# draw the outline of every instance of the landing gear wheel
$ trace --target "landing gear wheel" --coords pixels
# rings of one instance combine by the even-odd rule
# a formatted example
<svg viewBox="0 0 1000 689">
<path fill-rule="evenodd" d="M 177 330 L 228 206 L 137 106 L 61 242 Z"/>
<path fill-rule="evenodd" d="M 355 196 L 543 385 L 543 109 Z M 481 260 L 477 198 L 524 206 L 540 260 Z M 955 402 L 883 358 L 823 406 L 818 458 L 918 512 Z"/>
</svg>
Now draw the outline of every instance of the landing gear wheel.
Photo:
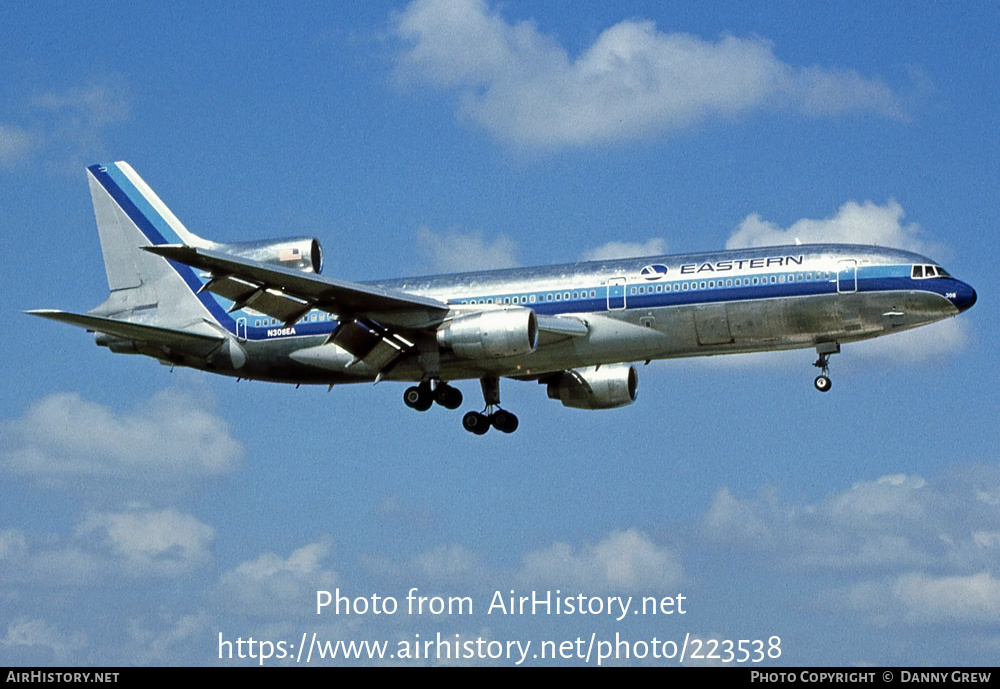
<svg viewBox="0 0 1000 689">
<path fill-rule="evenodd" d="M 491 415 L 490 420 L 494 428 L 500 431 L 508 434 L 514 432 L 518 426 L 518 420 L 515 415 L 502 409 L 498 409 Z"/>
<path fill-rule="evenodd" d="M 468 431 L 477 435 L 483 435 L 490 429 L 490 418 L 478 412 L 468 412 L 463 418 L 463 427 Z"/>
<path fill-rule="evenodd" d="M 814 381 L 814 385 L 817 390 L 821 392 L 826 392 L 830 390 L 832 384 L 829 375 L 829 357 L 833 354 L 840 353 L 840 343 L 832 342 L 834 343 L 823 343 L 817 346 L 818 359 L 813 365 L 821 370 L 821 374 Z"/>
<path fill-rule="evenodd" d="M 421 411 L 427 411 L 433 403 L 433 398 L 429 386 L 422 384 L 417 386 L 413 386 L 407 389 L 404 394 L 404 403 L 409 407 Z"/>
<path fill-rule="evenodd" d="M 434 400 L 440 405 L 448 409 L 453 410 L 458 408 L 462 405 L 463 397 L 461 391 L 449 385 L 443 383 L 438 385 L 434 393 Z"/>
</svg>

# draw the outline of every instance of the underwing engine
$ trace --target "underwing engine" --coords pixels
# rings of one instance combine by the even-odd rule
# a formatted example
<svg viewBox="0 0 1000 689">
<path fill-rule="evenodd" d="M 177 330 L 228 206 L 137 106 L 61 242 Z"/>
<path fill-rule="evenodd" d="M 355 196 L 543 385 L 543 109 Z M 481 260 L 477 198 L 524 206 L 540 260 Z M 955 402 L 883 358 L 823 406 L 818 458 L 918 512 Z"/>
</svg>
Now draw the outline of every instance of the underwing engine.
<svg viewBox="0 0 1000 689">
<path fill-rule="evenodd" d="M 486 311 L 458 317 L 450 321 L 436 332 L 439 345 L 450 349 L 459 357 L 471 359 L 498 358 L 522 355 L 533 352 L 537 346 L 538 334 L 537 316 L 530 308 L 505 308 L 500 310 Z"/>
<path fill-rule="evenodd" d="M 628 364 L 616 364 L 565 371 L 548 380 L 547 393 L 549 398 L 560 400 L 564 406 L 575 408 L 592 410 L 616 408 L 631 404 L 636 398 L 638 375 L 636 368 Z"/>
</svg>

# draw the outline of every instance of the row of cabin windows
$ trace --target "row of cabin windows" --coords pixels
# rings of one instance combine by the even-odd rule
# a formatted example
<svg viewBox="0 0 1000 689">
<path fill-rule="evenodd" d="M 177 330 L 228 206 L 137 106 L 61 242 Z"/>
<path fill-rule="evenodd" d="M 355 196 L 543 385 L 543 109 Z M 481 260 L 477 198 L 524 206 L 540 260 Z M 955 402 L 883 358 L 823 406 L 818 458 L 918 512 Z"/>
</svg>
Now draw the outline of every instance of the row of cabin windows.
<svg viewBox="0 0 1000 689">
<path fill-rule="evenodd" d="M 829 272 L 809 272 L 795 274 L 713 280 L 697 282 L 667 283 L 645 286 L 631 286 L 630 295 L 709 289 L 722 287 L 745 286 L 821 280 L 831 280 L 833 274 Z M 553 292 L 536 295 L 461 300 L 461 304 L 533 304 L 537 302 L 567 301 L 571 299 L 596 298 L 596 290 L 568 292 Z"/>
<path fill-rule="evenodd" d="M 630 290 L 630 295 L 678 291 L 686 291 L 700 289 L 712 289 L 726 287 L 734 287 L 820 280 L 832 280 L 832 274 L 828 272 L 804 273 L 746 278 L 734 278 L 696 282 L 671 283 L 646 286 L 633 286 Z"/>
<path fill-rule="evenodd" d="M 462 300 L 461 304 L 531 304 L 544 302 L 563 301 L 591 298 L 596 298 L 597 293 L 596 290 L 585 290 L 579 291 L 553 292 L 536 295 L 534 294 L 509 297 L 485 298 Z"/>
<path fill-rule="evenodd" d="M 332 321 L 333 317 L 324 312 L 319 313 L 308 314 L 295 323 L 295 325 L 303 323 Z M 255 327 L 272 327 L 284 324 L 283 322 L 272 318 L 258 319 L 254 322 Z"/>
</svg>

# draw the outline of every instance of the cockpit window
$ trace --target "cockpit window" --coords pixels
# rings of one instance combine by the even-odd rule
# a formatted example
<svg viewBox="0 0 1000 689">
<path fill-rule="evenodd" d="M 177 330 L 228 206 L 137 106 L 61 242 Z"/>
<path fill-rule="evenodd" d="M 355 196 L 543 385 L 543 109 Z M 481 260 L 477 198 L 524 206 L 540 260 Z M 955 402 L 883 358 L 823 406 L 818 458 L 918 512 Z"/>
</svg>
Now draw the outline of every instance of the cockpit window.
<svg viewBox="0 0 1000 689">
<path fill-rule="evenodd" d="M 951 277 L 947 271 L 939 266 L 926 264 L 924 265 L 913 265 L 911 275 L 912 279 L 922 279 L 940 277 Z"/>
</svg>

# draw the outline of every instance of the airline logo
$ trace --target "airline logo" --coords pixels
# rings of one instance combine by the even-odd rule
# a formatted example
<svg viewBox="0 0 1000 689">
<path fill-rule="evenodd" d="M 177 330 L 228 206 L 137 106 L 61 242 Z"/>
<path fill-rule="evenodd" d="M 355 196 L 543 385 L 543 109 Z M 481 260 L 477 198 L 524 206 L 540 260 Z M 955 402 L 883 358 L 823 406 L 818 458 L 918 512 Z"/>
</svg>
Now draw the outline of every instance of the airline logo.
<svg viewBox="0 0 1000 689">
<path fill-rule="evenodd" d="M 652 264 L 646 266 L 641 269 L 640 274 L 645 280 L 657 280 L 665 277 L 668 271 L 668 266 L 661 264 Z"/>
</svg>

